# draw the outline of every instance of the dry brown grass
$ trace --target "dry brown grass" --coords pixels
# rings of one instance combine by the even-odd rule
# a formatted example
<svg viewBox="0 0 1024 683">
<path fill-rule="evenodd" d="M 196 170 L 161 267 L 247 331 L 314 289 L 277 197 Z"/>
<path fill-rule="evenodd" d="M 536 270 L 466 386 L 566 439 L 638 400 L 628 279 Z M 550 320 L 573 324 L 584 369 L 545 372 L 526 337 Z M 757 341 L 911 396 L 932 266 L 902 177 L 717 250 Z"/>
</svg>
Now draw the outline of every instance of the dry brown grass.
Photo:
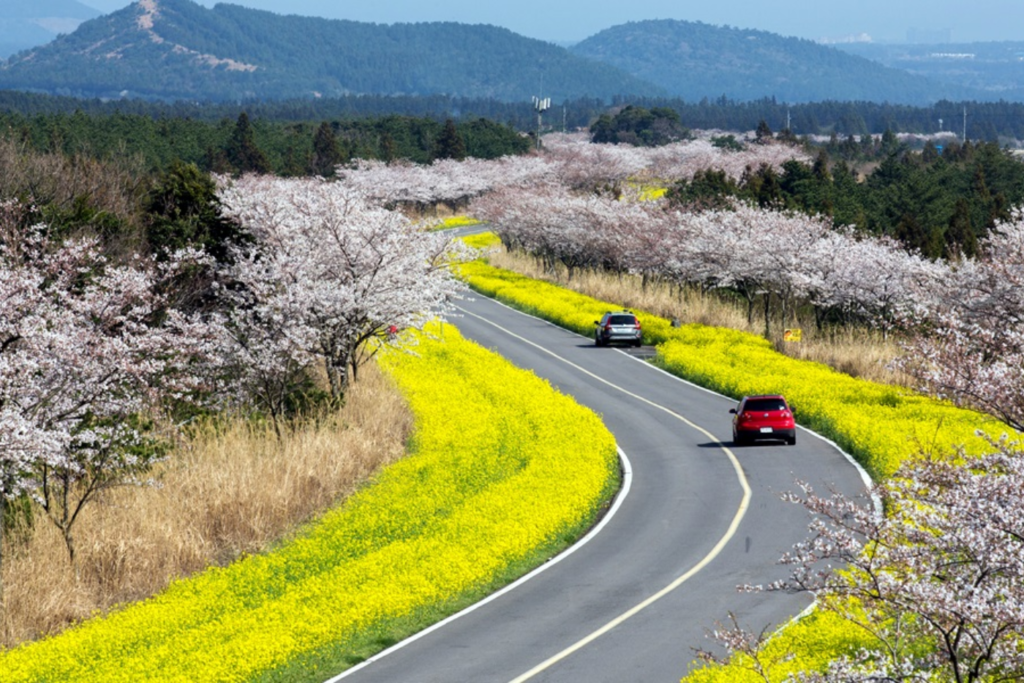
<svg viewBox="0 0 1024 683">
<path fill-rule="evenodd" d="M 566 270 L 561 268 L 552 273 L 531 256 L 499 250 L 489 256 L 492 265 L 514 271 L 533 278 L 549 281 L 604 301 L 619 303 L 628 308 L 646 311 L 665 318 L 762 334 L 764 327 L 761 308 L 756 311 L 753 324 L 748 324 L 746 307 L 712 292 L 705 294 L 695 290 L 677 290 L 663 283 L 651 283 L 645 290 L 639 277 L 592 271 L 577 272 L 568 281 Z M 773 341 L 777 350 L 795 358 L 823 363 L 847 374 L 872 381 L 910 386 L 910 379 L 887 368 L 890 361 L 899 354 L 898 344 L 891 340 L 884 340 L 878 331 L 854 327 L 818 330 L 812 320 L 790 320 L 789 326 L 802 328 L 804 340 L 798 343 L 783 343 L 779 321 L 774 319 Z"/>
<path fill-rule="evenodd" d="M 402 456 L 413 418 L 397 391 L 372 363 L 362 368 L 359 382 L 350 389 L 345 407 L 336 414 L 288 433 L 278 443 L 272 429 L 237 420 L 217 428 L 207 427 L 183 441 L 157 473 L 161 486 L 115 489 L 87 510 L 76 531 L 79 577 L 70 570 L 61 536 L 40 516 L 28 544 L 9 547 L 4 570 L 6 609 L 2 619 L 2 644 L 8 646 L 58 631 L 71 623 L 122 602 L 138 600 L 159 591 L 171 581 L 214 565 L 223 565 L 245 553 L 261 552 L 353 491 L 383 465 Z"/>
</svg>

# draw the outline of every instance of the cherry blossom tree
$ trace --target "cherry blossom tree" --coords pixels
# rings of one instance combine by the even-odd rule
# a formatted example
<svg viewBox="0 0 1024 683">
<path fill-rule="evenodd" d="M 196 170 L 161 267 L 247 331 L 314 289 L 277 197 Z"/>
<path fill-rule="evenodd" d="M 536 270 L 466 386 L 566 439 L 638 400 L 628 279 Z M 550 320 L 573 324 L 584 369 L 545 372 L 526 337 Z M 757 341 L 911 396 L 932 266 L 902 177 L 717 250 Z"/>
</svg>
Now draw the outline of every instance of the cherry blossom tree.
<svg viewBox="0 0 1024 683">
<path fill-rule="evenodd" d="M 227 293 L 234 305 L 226 328 L 230 339 L 229 352 L 241 382 L 251 389 L 276 419 L 281 416 L 288 378 L 300 373 L 314 361 L 321 363 L 333 398 L 340 400 L 350 380 L 373 351 L 369 339 L 387 344 L 395 329 L 417 328 L 447 311 L 463 287 L 449 270 L 452 263 L 461 259 L 468 251 L 446 234 L 421 230 L 399 213 L 371 206 L 363 196 L 344 184 L 316 179 L 287 180 L 247 175 L 239 180 L 221 179 L 221 199 L 227 213 L 252 233 L 256 241 L 252 249 L 239 250 L 226 274 L 234 285 Z"/>
<path fill-rule="evenodd" d="M 624 226 L 632 222 L 647 226 L 645 209 L 635 204 L 623 203 L 609 197 L 586 193 L 577 193 L 559 185 L 549 184 L 524 193 L 508 189 L 491 193 L 473 205 L 475 215 L 487 220 L 509 248 L 523 249 L 535 255 L 550 266 L 558 262 L 567 267 L 570 279 L 577 269 L 604 266 L 615 269 L 623 267 L 618 249 L 624 237 Z"/>
<path fill-rule="evenodd" d="M 885 339 L 895 329 L 914 325 L 926 311 L 932 310 L 941 297 L 940 293 L 950 272 L 945 264 L 930 261 L 915 253 L 909 253 L 892 239 L 857 235 L 848 228 L 836 227 L 819 236 L 804 252 L 807 297 L 820 315 L 825 310 L 837 311 L 843 319 L 861 320 L 881 330 Z"/>
<path fill-rule="evenodd" d="M 749 590 L 811 591 L 815 596 L 818 609 L 827 610 L 856 625 L 876 645 L 833 661 L 825 672 L 805 672 L 795 678 L 800 681 L 839 682 L 985 681 L 1018 680 L 1024 676 L 1024 521 L 1024 459 L 1004 437 L 985 457 L 967 459 L 962 456 L 909 462 L 889 480 L 872 488 L 882 504 L 876 507 L 834 492 L 824 498 L 802 483 L 803 495 L 790 494 L 786 497 L 812 511 L 811 537 L 785 556 L 783 562 L 793 567 L 792 578 Z M 763 666 L 759 653 L 766 633 L 755 636 L 736 624 L 716 630 L 715 637 L 732 650 L 746 653 Z M 704 652 L 704 659 L 717 659 Z"/>
<path fill-rule="evenodd" d="M 1008 222 L 999 224 L 981 244 L 979 258 L 954 264 L 934 305 L 927 310 L 922 332 L 908 344 L 906 354 L 899 362 L 900 367 L 920 380 L 924 390 L 958 404 L 977 408 L 997 416 L 1017 432 L 1024 431 L 1024 214 L 1018 213 Z"/>
<path fill-rule="evenodd" d="M 792 497 L 820 517 L 813 525 L 814 536 L 783 560 L 796 568 L 791 579 L 771 587 L 814 591 L 822 608 L 834 610 L 868 630 L 878 639 L 878 648 L 837 662 L 829 672 L 816 680 L 877 680 L 879 674 L 896 681 L 923 680 L 923 675 L 942 670 L 950 681 L 1010 680 L 1024 676 L 1024 575 L 1024 497 L 1024 460 L 1005 439 L 987 456 L 977 459 L 926 460 L 909 463 L 888 483 L 874 488 L 885 505 L 886 515 L 835 494 L 827 498 L 817 497 L 805 486 L 805 497 Z M 848 569 L 837 572 L 825 570 L 821 563 L 840 563 Z M 857 602 L 858 609 L 848 609 L 850 597 Z"/>
<path fill-rule="evenodd" d="M 527 187 L 550 178 L 556 169 L 547 159 L 534 155 L 526 155 L 488 160 L 470 158 L 460 161 L 449 159 L 436 160 L 431 165 L 421 165 L 405 162 L 358 161 L 351 167 L 338 169 L 337 173 L 341 182 L 348 188 L 374 205 L 389 208 L 412 206 L 419 209 L 440 203 L 459 206 L 490 191 L 506 187 Z"/>
<path fill-rule="evenodd" d="M 162 266 L 141 259 L 125 264 L 111 264 L 101 255 L 97 240 L 80 239 L 58 244 L 48 238 L 46 226 L 28 224 L 23 211 L 18 219 L 2 221 L 0 247 L 0 512 L 13 498 L 30 493 L 62 534 L 72 565 L 75 557 L 74 526 L 87 504 L 110 487 L 139 480 L 161 454 L 148 419 L 157 412 L 161 398 L 185 399 L 206 380 L 195 368 L 212 348 L 210 325 L 170 309 L 161 282 L 173 277 L 180 263 L 174 257 Z M 3 215 L 19 214 L 9 204 Z"/>
</svg>

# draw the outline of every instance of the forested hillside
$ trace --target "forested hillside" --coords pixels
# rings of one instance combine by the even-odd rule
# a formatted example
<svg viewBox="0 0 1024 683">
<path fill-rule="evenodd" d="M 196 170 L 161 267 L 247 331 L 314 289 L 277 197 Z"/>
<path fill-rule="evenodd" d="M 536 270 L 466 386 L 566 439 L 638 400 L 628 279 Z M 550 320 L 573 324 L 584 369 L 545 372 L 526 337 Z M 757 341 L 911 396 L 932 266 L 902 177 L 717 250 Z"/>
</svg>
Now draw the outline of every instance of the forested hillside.
<svg viewBox="0 0 1024 683">
<path fill-rule="evenodd" d="M 221 102 L 305 98 L 310 100 L 348 96 L 434 96 L 528 103 L 533 95 L 550 97 L 554 103 L 588 98 L 608 101 L 616 97 L 674 97 L 693 102 L 707 98 L 752 101 L 768 98 L 791 103 L 827 100 L 884 102 L 923 105 L 942 99 L 992 99 L 992 92 L 936 82 L 813 42 L 759 31 L 667 20 L 635 22 L 606 29 L 569 50 L 493 26 L 456 23 L 377 24 L 277 14 L 222 3 L 209 10 L 191 0 L 140 0 L 126 8 L 80 25 L 75 31 L 41 47 L 16 55 L 0 66 L 0 88 L 84 97 Z"/>
<path fill-rule="evenodd" d="M 131 97 L 220 101 L 371 94 L 449 95 L 527 101 L 542 87 L 555 100 L 588 96 L 607 98 L 621 93 L 656 95 L 661 90 L 608 66 L 572 54 L 552 44 L 526 38 L 494 26 L 441 23 L 384 25 L 275 14 L 223 3 L 209 10 L 190 0 L 141 0 L 124 9 L 82 24 L 75 32 L 12 59 L 0 71 L 0 87 L 87 97 Z"/>
<path fill-rule="evenodd" d="M 722 97 L 739 100 L 753 100 L 768 97 L 790 102 L 830 100 L 861 100 L 922 105 L 944 98 L 970 98 L 977 94 L 966 88 L 938 84 L 807 40 L 786 37 L 762 31 L 713 26 L 702 23 L 670 20 L 653 20 L 628 23 L 607 29 L 570 48 L 575 54 L 609 63 L 635 76 L 657 84 L 673 95 L 689 100 Z"/>
</svg>

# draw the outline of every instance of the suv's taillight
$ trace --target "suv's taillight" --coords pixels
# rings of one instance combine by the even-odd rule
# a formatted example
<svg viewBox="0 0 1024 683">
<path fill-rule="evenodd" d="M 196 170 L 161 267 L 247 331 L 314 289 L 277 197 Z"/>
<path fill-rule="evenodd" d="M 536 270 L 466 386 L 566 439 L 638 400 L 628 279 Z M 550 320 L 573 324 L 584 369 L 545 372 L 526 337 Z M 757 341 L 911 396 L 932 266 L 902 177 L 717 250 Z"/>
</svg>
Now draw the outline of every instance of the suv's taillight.
<svg viewBox="0 0 1024 683">
<path fill-rule="evenodd" d="M 604 329 L 609 331 L 612 329 L 612 325 L 610 321 L 605 325 Z"/>
<path fill-rule="evenodd" d="M 640 330 L 641 328 L 641 324 L 639 320 L 640 319 L 635 319 L 635 329 Z"/>
</svg>

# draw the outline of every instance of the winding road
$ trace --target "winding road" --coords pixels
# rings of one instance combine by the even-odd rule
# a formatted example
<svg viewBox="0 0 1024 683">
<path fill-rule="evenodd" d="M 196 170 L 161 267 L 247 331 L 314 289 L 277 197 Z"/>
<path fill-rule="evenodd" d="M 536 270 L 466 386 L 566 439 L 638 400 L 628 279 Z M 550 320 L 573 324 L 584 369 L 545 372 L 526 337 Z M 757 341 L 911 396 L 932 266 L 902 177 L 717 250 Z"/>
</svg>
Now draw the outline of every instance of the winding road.
<svg viewBox="0 0 1024 683">
<path fill-rule="evenodd" d="M 794 489 L 797 478 L 811 482 L 819 491 L 831 486 L 849 494 L 865 490 L 864 475 L 831 444 L 802 429 L 796 446 L 769 444 L 732 448 L 729 410 L 736 402 L 681 381 L 637 358 L 635 351 L 595 347 L 592 341 L 479 296 L 461 303 L 462 315 L 452 321 L 464 335 L 538 375 L 603 416 L 623 454 L 629 482 L 600 529 L 581 544 L 517 585 L 332 679 L 352 683 L 408 681 L 417 683 L 604 682 L 678 682 L 693 666 L 696 648 L 716 649 L 705 633 L 734 613 L 742 625 L 753 630 L 784 622 L 809 606 L 807 595 L 738 592 L 737 585 L 766 583 L 787 574 L 776 560 L 807 533 L 808 516 L 802 507 L 780 501 L 780 493 Z"/>
</svg>

